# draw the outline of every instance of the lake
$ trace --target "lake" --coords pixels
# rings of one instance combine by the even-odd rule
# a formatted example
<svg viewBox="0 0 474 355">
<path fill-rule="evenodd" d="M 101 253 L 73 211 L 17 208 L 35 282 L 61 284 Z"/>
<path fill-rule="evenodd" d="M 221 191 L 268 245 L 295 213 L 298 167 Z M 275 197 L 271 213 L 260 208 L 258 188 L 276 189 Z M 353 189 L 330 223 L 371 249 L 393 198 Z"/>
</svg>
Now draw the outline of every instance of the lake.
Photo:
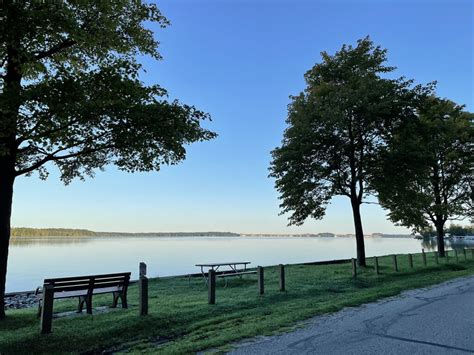
<svg viewBox="0 0 474 355">
<path fill-rule="evenodd" d="M 131 271 L 133 280 L 137 278 L 139 261 L 147 263 L 149 277 L 179 275 L 200 272 L 194 265 L 198 263 L 250 261 L 252 267 L 269 265 L 311 262 L 355 257 L 355 239 L 351 237 L 283 237 L 144 237 L 50 238 L 16 238 L 11 241 L 6 290 L 10 292 L 33 290 L 46 278 Z M 367 256 L 382 255 L 396 253 L 420 252 L 422 247 L 429 252 L 437 246 L 434 241 L 427 242 L 409 238 L 369 237 L 365 239 Z M 458 242 L 460 247 L 469 245 Z M 472 240 L 470 246 L 474 246 Z"/>
</svg>

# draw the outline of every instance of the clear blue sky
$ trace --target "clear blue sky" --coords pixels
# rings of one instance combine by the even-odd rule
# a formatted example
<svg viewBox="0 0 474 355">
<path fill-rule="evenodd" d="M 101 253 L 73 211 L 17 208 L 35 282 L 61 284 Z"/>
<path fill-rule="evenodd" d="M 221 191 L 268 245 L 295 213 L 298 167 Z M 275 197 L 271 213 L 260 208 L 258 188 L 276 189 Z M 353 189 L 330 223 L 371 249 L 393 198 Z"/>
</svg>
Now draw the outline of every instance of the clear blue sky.
<svg viewBox="0 0 474 355">
<path fill-rule="evenodd" d="M 76 181 L 66 188 L 59 182 L 54 172 L 46 183 L 34 177 L 18 179 L 15 186 L 13 225 L 37 227 L 70 227 L 112 231 L 197 231 L 214 230 L 244 232 L 322 232 L 353 233 L 350 205 L 345 198 L 335 198 L 322 221 L 309 221 L 302 227 L 286 227 L 286 216 L 279 216 L 278 199 L 271 179 L 267 178 L 271 150 L 281 142 L 289 94 L 298 94 L 304 87 L 303 73 L 320 60 L 320 52 L 325 50 L 333 54 L 343 43 L 352 44 L 368 34 L 378 44 L 389 49 L 389 62 L 398 67 L 397 74 L 413 78 L 420 84 L 437 79 L 439 95 L 467 105 L 469 110 L 474 111 L 473 78 L 473 4 L 470 0 L 422 1 L 357 0 L 352 1 L 188 0 L 163 0 L 157 4 L 173 24 L 165 30 L 154 28 L 165 60 L 158 62 L 143 58 L 147 73 L 142 76 L 145 83 L 158 83 L 168 89 L 171 97 L 196 106 L 212 115 L 213 121 L 208 125 L 220 135 L 215 141 L 197 144 L 189 148 L 187 160 L 178 166 L 164 167 L 160 173 L 127 174 L 110 167 L 85 182 Z M 394 226 L 386 220 L 384 211 L 377 206 L 372 205 L 363 207 L 364 232 L 406 232 L 404 228 Z"/>
</svg>

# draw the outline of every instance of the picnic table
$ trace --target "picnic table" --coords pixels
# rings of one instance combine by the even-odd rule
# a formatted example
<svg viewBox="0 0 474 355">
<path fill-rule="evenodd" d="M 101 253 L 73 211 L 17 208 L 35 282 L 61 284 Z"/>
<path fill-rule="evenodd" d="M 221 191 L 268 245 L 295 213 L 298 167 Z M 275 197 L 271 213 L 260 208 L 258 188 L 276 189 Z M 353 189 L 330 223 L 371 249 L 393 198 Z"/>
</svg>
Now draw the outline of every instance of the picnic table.
<svg viewBox="0 0 474 355">
<path fill-rule="evenodd" d="M 218 271 L 220 268 L 222 272 L 218 276 L 219 277 L 240 276 L 249 273 L 256 273 L 253 271 L 247 271 L 247 266 L 251 262 L 245 261 L 243 262 L 224 262 L 216 263 L 196 264 L 197 267 L 200 267 L 202 276 L 203 276 L 206 286 L 208 285 L 208 274 L 209 270 Z M 207 268 L 207 272 L 205 272 L 204 268 Z M 222 270 L 223 267 L 226 270 Z"/>
</svg>

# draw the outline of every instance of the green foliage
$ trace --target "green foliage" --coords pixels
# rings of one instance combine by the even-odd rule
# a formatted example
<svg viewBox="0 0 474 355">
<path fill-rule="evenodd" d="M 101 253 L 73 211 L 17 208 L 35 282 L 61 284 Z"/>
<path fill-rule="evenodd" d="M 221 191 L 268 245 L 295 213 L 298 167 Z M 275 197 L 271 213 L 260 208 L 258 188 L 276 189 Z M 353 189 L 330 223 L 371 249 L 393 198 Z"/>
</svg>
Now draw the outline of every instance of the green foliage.
<svg viewBox="0 0 474 355">
<path fill-rule="evenodd" d="M 436 236 L 436 230 L 431 226 L 426 226 L 418 231 L 422 237 L 427 238 Z"/>
<path fill-rule="evenodd" d="M 32 237 L 52 237 L 57 236 L 72 237 L 93 236 L 97 236 L 97 232 L 89 231 L 91 230 L 79 229 L 53 228 L 44 228 L 40 229 L 34 228 L 24 228 L 22 227 L 18 228 L 11 228 L 11 237 L 23 237 L 27 236 Z"/>
<path fill-rule="evenodd" d="M 15 157 L 15 175 L 29 174 L 36 170 L 43 179 L 48 175 L 45 164 L 50 161 L 59 168 L 62 180 L 66 183 L 77 177 L 82 178 L 109 164 L 115 164 L 119 169 L 127 171 L 141 171 L 158 170 L 161 164 L 175 164 L 184 159 L 186 144 L 213 138 L 215 134 L 201 127 L 200 123 L 210 117 L 193 107 L 174 101 L 166 101 L 166 90 L 157 85 L 145 86 L 140 80 L 141 65 L 136 60 L 137 55 L 148 55 L 159 60 L 158 42 L 145 24 L 164 27 L 169 23 L 155 5 L 147 2 L 126 0 L 108 1 L 89 1 L 6 1 L 2 4 L 0 40 L 0 112 L 3 124 L 0 129 L 0 152 Z"/>
<path fill-rule="evenodd" d="M 368 181 L 371 174 L 371 168 L 392 127 L 413 114 L 412 106 L 417 96 L 428 90 L 421 87 L 410 88 L 412 82 L 402 79 L 387 79 L 387 74 L 393 71 L 393 67 L 386 66 L 386 50 L 374 45 L 369 38 L 359 40 L 356 47 L 344 45 L 334 56 L 322 52 L 322 63 L 317 64 L 305 74 L 307 86 L 305 91 L 294 97 L 288 108 L 287 127 L 281 146 L 272 151 L 273 159 L 270 170 L 270 176 L 276 178 L 276 187 L 280 194 L 282 213 L 291 212 L 290 224 L 302 224 L 307 217 L 323 218 L 328 201 L 335 195 L 343 195 L 351 198 L 352 203 L 360 206 L 365 195 L 371 191 Z"/>
<path fill-rule="evenodd" d="M 47 336 L 39 334 L 39 322 L 34 309 L 8 311 L 8 317 L 0 325 L 0 352 L 7 354 L 16 353 L 66 353 L 139 352 L 169 354 L 185 354 L 225 346 L 240 339 L 289 330 L 302 320 L 321 314 L 335 312 L 345 307 L 355 306 L 382 298 L 395 295 L 405 290 L 429 285 L 474 273 L 474 260 L 470 259 L 455 264 L 452 257 L 447 265 L 444 257 L 439 259 L 440 265 L 436 266 L 432 253 L 427 253 L 428 267 L 423 267 L 421 254 L 414 254 L 414 269 L 409 269 L 407 255 L 398 255 L 399 273 L 393 273 L 391 257 L 379 257 L 379 268 L 382 274 L 376 277 L 370 258 L 368 268 L 360 268 L 357 281 L 351 278 L 351 267 L 349 263 L 326 265 L 292 265 L 286 267 L 286 292 L 278 292 L 278 267 L 265 267 L 265 295 L 258 296 L 255 276 L 229 280 L 229 286 L 224 289 L 222 279 L 217 283 L 216 305 L 207 305 L 207 292 L 200 277 L 189 280 L 182 277 L 150 279 L 149 288 L 149 314 L 145 317 L 138 316 L 138 286 L 132 285 L 129 291 L 129 310 L 118 309 L 107 313 L 96 312 L 93 316 L 84 315 L 53 319 L 53 333 Z M 74 311 L 77 306 L 76 300 L 55 301 L 55 312 Z M 94 307 L 110 305 L 111 295 L 94 296 Z"/>
<path fill-rule="evenodd" d="M 447 232 L 454 236 L 461 236 L 474 235 L 474 225 L 464 226 L 455 224 L 451 224 L 447 229 Z"/>
<path fill-rule="evenodd" d="M 434 97 L 429 97 L 419 106 L 417 118 L 406 122 L 397 129 L 390 142 L 389 147 L 385 152 L 380 169 L 373 182 L 377 189 L 381 205 L 389 210 L 389 218 L 393 221 L 420 231 L 434 224 L 438 229 L 443 227 L 446 221 L 472 217 L 473 210 L 473 195 L 474 181 L 472 172 L 474 167 L 474 156 L 472 152 L 474 141 L 473 115 L 460 106 L 451 101 Z"/>
</svg>

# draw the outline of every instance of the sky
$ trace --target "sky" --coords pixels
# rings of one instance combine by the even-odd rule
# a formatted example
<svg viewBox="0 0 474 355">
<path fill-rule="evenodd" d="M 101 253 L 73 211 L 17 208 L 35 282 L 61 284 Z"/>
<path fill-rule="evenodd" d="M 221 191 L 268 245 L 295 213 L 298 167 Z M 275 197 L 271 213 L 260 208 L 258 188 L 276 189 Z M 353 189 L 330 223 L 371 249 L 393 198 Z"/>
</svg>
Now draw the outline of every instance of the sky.
<svg viewBox="0 0 474 355">
<path fill-rule="evenodd" d="M 74 182 L 68 186 L 63 186 L 53 168 L 48 181 L 41 181 L 35 176 L 16 179 L 12 221 L 13 226 L 83 228 L 99 231 L 159 232 L 184 231 L 230 231 L 244 233 L 353 233 L 352 213 L 347 197 L 334 197 L 322 221 L 309 220 L 302 226 L 287 226 L 287 216 L 280 215 L 278 195 L 272 179 L 268 178 L 270 151 L 281 143 L 290 95 L 298 94 L 305 88 L 303 74 L 321 60 L 320 52 L 334 53 L 344 44 L 355 44 L 357 40 L 369 35 L 374 42 L 388 49 L 389 64 L 397 67 L 396 75 L 414 79 L 418 83 L 438 82 L 437 93 L 474 110 L 473 75 L 474 11 L 473 2 L 468 0 L 424 1 L 357 0 L 351 1 L 250 0 L 162 0 L 157 5 L 172 24 L 166 29 L 150 26 L 159 42 L 163 61 L 140 58 L 146 70 L 141 79 L 147 84 L 159 84 L 168 90 L 171 99 L 175 98 L 209 113 L 213 120 L 205 125 L 219 134 L 218 139 L 188 146 L 186 160 L 177 166 L 165 167 L 159 172 L 129 174 L 110 167 L 98 172 L 95 178 Z M 365 233 L 408 233 L 408 229 L 394 225 L 386 219 L 386 212 L 376 205 L 363 205 L 362 212 Z"/>
</svg>

